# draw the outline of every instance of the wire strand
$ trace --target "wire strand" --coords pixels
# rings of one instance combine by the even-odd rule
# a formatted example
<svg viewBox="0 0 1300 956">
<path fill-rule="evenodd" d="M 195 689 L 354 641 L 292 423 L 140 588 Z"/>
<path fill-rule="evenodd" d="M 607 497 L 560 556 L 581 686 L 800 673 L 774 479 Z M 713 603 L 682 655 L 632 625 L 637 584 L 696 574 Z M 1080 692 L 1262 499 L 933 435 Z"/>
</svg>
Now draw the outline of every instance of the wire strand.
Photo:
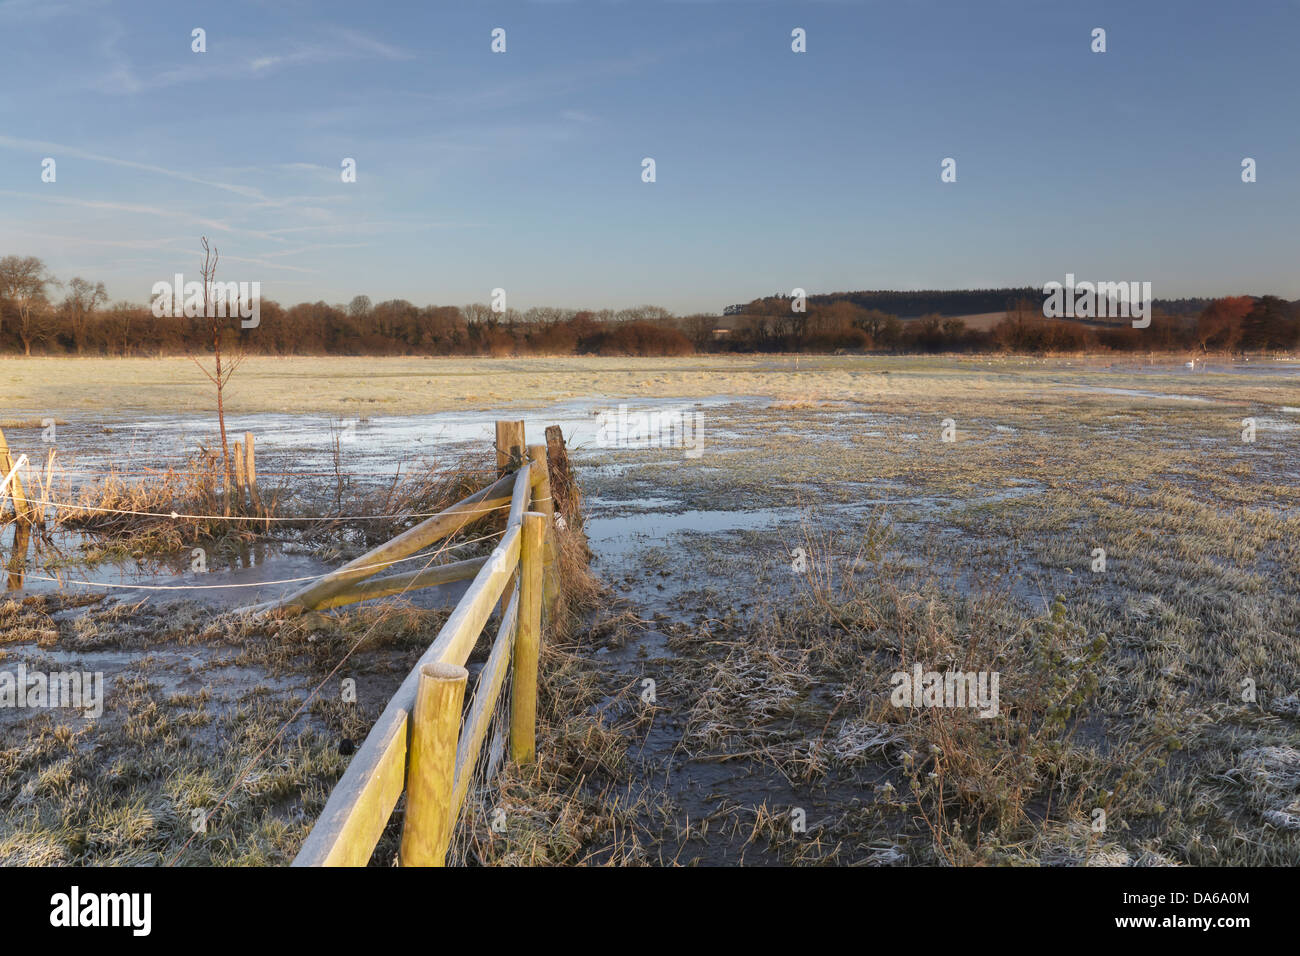
<svg viewBox="0 0 1300 956">
<path fill-rule="evenodd" d="M 255 516 L 194 514 L 173 512 L 167 513 L 108 508 L 62 502 L 41 498 L 26 498 L 28 504 L 42 504 L 66 509 L 73 512 L 84 511 L 145 517 L 196 520 L 224 520 L 262 522 L 276 521 L 295 522 L 358 520 L 372 520 L 392 518 L 427 518 L 443 514 L 445 510 L 431 513 L 407 513 L 316 516 Z M 458 512 L 456 514 L 475 514 L 486 513 L 510 506 L 500 505 L 492 508 Z"/>
<path fill-rule="evenodd" d="M 332 572 L 280 580 L 212 585 L 156 585 L 65 580 L 21 571 L 23 578 L 53 582 L 65 586 L 75 585 L 96 588 L 117 588 L 135 590 L 165 591 L 231 589 L 237 588 L 266 587 L 316 580 Z M 505 534 L 505 530 L 443 547 L 431 554 L 425 552 L 407 557 L 349 569 L 353 571 L 377 569 L 430 556 L 435 557 L 441 553 L 461 548 L 483 541 L 500 537 Z"/>
</svg>

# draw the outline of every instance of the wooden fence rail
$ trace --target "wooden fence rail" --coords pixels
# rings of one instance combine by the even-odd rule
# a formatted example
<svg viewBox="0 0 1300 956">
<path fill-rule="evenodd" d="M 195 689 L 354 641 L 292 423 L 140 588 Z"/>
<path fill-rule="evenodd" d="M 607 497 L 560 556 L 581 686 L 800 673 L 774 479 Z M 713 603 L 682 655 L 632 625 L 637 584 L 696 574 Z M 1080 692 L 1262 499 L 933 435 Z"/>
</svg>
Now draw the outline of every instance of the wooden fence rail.
<svg viewBox="0 0 1300 956">
<path fill-rule="evenodd" d="M 525 454 L 522 423 L 497 424 L 499 467 L 515 467 L 493 484 L 285 599 L 279 606 L 289 613 L 331 606 L 473 575 L 473 580 L 436 637 L 392 697 L 333 790 L 321 814 L 294 861 L 294 866 L 366 866 L 404 789 L 407 801 L 399 859 L 402 865 L 442 865 L 512 662 L 510 725 L 512 758 L 523 763 L 534 756 L 538 665 L 548 578 L 558 590 L 557 552 L 545 455 Z M 509 502 L 505 532 L 490 556 L 356 584 L 376 563 L 413 553 Z M 464 708 L 467 660 L 497 604 L 502 606 L 499 628 L 469 704 Z"/>
</svg>

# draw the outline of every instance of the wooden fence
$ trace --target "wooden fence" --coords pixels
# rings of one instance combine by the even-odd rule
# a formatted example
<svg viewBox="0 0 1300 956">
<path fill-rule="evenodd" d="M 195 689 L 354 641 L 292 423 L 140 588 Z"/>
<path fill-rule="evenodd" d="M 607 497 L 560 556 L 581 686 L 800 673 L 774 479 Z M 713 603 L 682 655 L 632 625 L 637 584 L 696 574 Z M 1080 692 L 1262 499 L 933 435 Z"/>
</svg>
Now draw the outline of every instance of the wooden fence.
<svg viewBox="0 0 1300 956">
<path fill-rule="evenodd" d="M 275 606 L 284 613 L 295 614 L 473 576 L 473 581 L 434 640 L 400 686 L 353 757 L 294 862 L 295 866 L 366 866 L 403 791 L 407 799 L 398 861 L 405 866 L 442 866 L 508 672 L 513 664 L 509 725 L 511 758 L 521 764 L 534 760 L 538 662 L 544 620 L 552 617 L 558 592 L 557 543 L 546 446 L 524 446 L 523 422 L 497 423 L 498 481 L 282 600 Z M 490 556 L 363 582 L 380 565 L 406 556 L 509 504 L 505 532 Z M 472 700 L 465 706 L 468 658 L 491 615 L 504 597 L 504 609 Z"/>
<path fill-rule="evenodd" d="M 442 865 L 509 670 L 513 661 L 509 725 L 511 758 L 522 764 L 534 760 L 538 662 L 544 621 L 553 618 L 559 594 L 558 547 L 551 475 L 554 469 L 562 496 L 574 494 L 562 438 L 557 429 L 547 445 L 526 446 L 523 421 L 496 422 L 497 481 L 279 600 L 237 611 L 291 616 L 471 578 L 471 584 L 438 634 L 386 706 L 335 788 L 294 862 L 295 866 L 367 865 L 403 791 L 407 801 L 399 858 L 402 865 Z M 509 507 L 504 532 L 491 555 L 382 576 L 377 573 Z M 45 492 L 38 507 L 25 494 L 20 475 L 27 456 L 13 457 L 0 432 L 0 501 L 12 500 L 22 549 L 25 553 L 30 524 L 43 520 Z M 227 507 L 240 514 L 266 514 L 257 489 L 253 435 L 247 434 L 243 446 L 235 442 L 233 479 L 227 475 Z M 463 706 L 468 674 L 465 664 L 496 606 L 503 606 L 492 648 L 468 707 Z"/>
</svg>

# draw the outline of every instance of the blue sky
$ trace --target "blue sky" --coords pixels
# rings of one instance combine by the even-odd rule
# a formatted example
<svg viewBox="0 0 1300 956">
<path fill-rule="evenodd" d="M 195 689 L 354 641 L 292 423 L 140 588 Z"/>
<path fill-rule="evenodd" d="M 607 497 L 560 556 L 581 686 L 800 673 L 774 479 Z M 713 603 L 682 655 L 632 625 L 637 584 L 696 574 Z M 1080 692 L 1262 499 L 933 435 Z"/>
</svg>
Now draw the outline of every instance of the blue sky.
<svg viewBox="0 0 1300 956">
<path fill-rule="evenodd" d="M 1300 87 L 1295 68 L 1300 4 L 1286 3 L 648 3 L 131 3 L 0 0 L 0 253 L 39 254 L 60 278 L 103 279 L 112 297 L 146 303 L 153 282 L 195 270 L 201 233 L 222 251 L 224 280 L 261 280 L 264 296 L 284 302 L 406 298 L 418 304 L 486 301 L 493 287 L 506 288 L 510 307 L 661 305 L 683 314 L 777 292 L 1041 285 L 1072 272 L 1082 280 L 1151 280 L 1155 297 L 1270 292 L 1300 298 L 1295 229 L 1300 202 Z M 940 183 L 942 158 L 957 159 L 957 183 Z M 806 28 L 808 53 L 790 52 L 792 28 Z M 340 182 L 342 158 L 357 159 L 357 183 Z M 1090 52 L 1090 31 L 1107 29 L 1107 53 Z M 492 28 L 507 30 L 507 53 L 490 52 Z M 57 182 L 41 182 L 41 159 L 57 159 Z M 1257 160 L 1258 182 L 1242 184 L 1240 162 Z M 206 29 L 207 53 L 191 52 L 192 28 Z M 657 183 L 641 182 L 641 160 L 656 159 Z"/>
</svg>

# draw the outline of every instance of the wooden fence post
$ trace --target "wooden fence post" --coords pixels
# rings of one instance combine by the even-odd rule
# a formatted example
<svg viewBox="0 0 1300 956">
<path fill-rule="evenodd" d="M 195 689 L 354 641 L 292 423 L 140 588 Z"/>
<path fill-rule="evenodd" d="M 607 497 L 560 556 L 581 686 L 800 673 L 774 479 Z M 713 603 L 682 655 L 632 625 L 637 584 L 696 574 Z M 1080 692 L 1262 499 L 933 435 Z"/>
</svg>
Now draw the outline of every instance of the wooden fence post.
<svg viewBox="0 0 1300 956">
<path fill-rule="evenodd" d="M 13 547 L 10 560 L 7 567 L 9 573 L 8 582 L 8 588 L 12 590 L 21 590 L 23 586 L 27 550 L 31 535 L 31 527 L 27 522 L 17 521 L 15 527 Z"/>
<path fill-rule="evenodd" d="M 233 458 L 235 509 L 236 513 L 241 514 L 245 512 L 245 462 L 242 442 L 237 441 L 233 442 Z"/>
<path fill-rule="evenodd" d="M 528 452 L 533 468 L 538 469 L 544 477 L 534 488 L 533 497 L 534 509 L 546 515 L 546 528 L 544 536 L 543 593 L 543 604 L 548 621 L 555 613 L 559 587 L 558 548 L 554 519 L 555 509 L 549 477 L 548 453 L 546 444 L 528 445 Z"/>
<path fill-rule="evenodd" d="M 52 500 L 53 476 L 53 467 L 56 455 L 56 449 L 52 446 L 48 452 L 43 486 L 40 497 L 41 503 L 35 510 L 37 522 L 44 528 L 47 503 Z"/>
<path fill-rule="evenodd" d="M 560 425 L 547 426 L 545 432 L 549 466 L 548 473 L 551 483 L 555 509 L 569 521 L 572 505 L 577 503 L 569 500 L 573 480 L 569 469 L 566 446 Z"/>
<path fill-rule="evenodd" d="M 581 499 L 580 492 L 569 465 L 565 441 L 560 426 L 553 425 L 546 428 L 547 446 L 551 492 L 556 512 L 566 521 L 565 534 L 575 539 L 583 552 L 585 560 L 590 561 L 592 555 L 582 528 Z"/>
<path fill-rule="evenodd" d="M 530 764 L 535 758 L 538 665 L 541 637 L 542 573 L 546 516 L 539 512 L 528 512 L 523 516 L 519 571 L 519 599 L 518 618 L 514 640 L 511 721 L 511 750 L 514 761 L 519 764 Z"/>
<path fill-rule="evenodd" d="M 8 492 L 12 498 L 16 517 L 20 519 L 29 520 L 29 513 L 31 507 L 25 494 L 19 474 L 15 471 Z M 16 460 L 9 450 L 3 431 L 0 431 L 0 479 L 14 469 Z"/>
<path fill-rule="evenodd" d="M 523 421 L 497 421 L 495 425 L 496 431 L 496 440 L 495 444 L 498 476 L 499 478 L 521 466 L 525 457 L 525 427 Z"/>
<path fill-rule="evenodd" d="M 255 514 L 261 514 L 263 507 L 257 487 L 254 436 L 252 432 L 245 432 L 245 478 L 250 504 Z"/>
<path fill-rule="evenodd" d="M 463 666 L 430 662 L 421 668 L 412 719 L 407 778 L 407 804 L 400 849 L 400 861 L 402 866 L 444 866 L 453 824 L 451 813 L 455 769 L 464 694 L 468 673 Z"/>
</svg>

